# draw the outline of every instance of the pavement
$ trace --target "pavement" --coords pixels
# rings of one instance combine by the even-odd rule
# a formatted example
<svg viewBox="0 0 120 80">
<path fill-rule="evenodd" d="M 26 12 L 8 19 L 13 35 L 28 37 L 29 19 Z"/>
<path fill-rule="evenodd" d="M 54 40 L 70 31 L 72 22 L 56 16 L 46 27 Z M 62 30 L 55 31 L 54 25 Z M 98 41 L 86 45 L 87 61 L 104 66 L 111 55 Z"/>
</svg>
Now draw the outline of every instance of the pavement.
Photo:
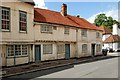
<svg viewBox="0 0 120 80">
<path fill-rule="evenodd" d="M 74 60 L 71 61 L 75 61 L 69 64 L 65 64 L 57 66 L 47 67 L 46 67 L 43 69 L 44 68 L 29 71 L 28 72 L 24 72 L 16 74 L 12 74 L 11 76 L 5 77 L 3 78 L 27 78 L 31 79 L 37 77 L 42 76 L 53 73 L 67 69 L 68 70 L 70 68 L 76 67 L 73 65 L 78 65 L 82 63 L 86 64 L 84 63 L 90 63 L 103 60 L 109 59 L 113 58 L 118 57 L 118 53 L 108 53 L 108 56 L 104 56 L 92 57 L 94 58 L 90 57 L 82 58 Z M 80 73 L 82 70 L 81 68 L 81 70 Z M 60 61 L 59 59 L 58 61 Z M 93 70 L 94 72 L 94 69 Z"/>
<path fill-rule="evenodd" d="M 120 52 L 114 52 L 112 53 L 108 53 L 108 56 L 120 56 Z"/>
</svg>

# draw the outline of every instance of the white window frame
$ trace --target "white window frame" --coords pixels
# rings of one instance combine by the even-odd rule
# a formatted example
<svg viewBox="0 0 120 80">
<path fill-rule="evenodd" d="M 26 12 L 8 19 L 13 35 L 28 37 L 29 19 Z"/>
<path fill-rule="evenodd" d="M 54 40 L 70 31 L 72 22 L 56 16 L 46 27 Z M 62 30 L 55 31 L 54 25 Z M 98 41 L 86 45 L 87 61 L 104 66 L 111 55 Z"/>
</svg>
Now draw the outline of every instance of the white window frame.
<svg viewBox="0 0 120 80">
<path fill-rule="evenodd" d="M 87 37 L 87 30 L 85 29 L 81 29 L 81 36 L 83 37 Z"/>
<path fill-rule="evenodd" d="M 64 27 L 64 34 L 69 34 L 70 31 L 69 27 Z"/>
<path fill-rule="evenodd" d="M 27 12 L 23 11 L 20 10 L 19 13 L 19 31 L 22 32 L 27 32 Z M 26 30 L 23 29 L 24 27 L 25 29 Z M 24 25 L 24 26 L 23 27 L 23 25 Z"/>
<path fill-rule="evenodd" d="M 22 51 L 22 55 L 24 55 L 28 55 L 28 45 L 21 45 L 22 46 L 21 50 L 22 49 L 21 53 Z M 26 46 L 26 52 L 22 50 L 25 49 Z M 24 46 L 24 48 L 22 47 Z M 24 53 L 25 54 L 23 54 L 23 53 Z"/>
<path fill-rule="evenodd" d="M 86 44 L 82 44 L 82 53 L 87 53 L 88 45 Z"/>
<path fill-rule="evenodd" d="M 52 33 L 53 29 L 54 28 L 50 25 L 41 25 L 41 33 Z"/>
<path fill-rule="evenodd" d="M 21 56 L 22 54 L 21 50 L 22 51 L 21 49 L 21 45 L 15 45 L 15 55 L 17 56 Z M 17 51 L 17 49 L 18 49 L 18 50 Z"/>
<path fill-rule="evenodd" d="M 1 27 L 2 31 L 10 31 L 10 8 L 2 7 L 1 8 Z M 4 29 L 3 27 L 3 22 L 2 24 L 3 20 L 5 22 L 4 26 L 6 27 Z M 8 12 L 8 14 L 3 14 L 2 12 L 4 11 L 5 13 Z M 4 15 L 4 19 L 3 17 Z M 6 23 L 7 23 L 7 24 L 6 25 Z"/>
<path fill-rule="evenodd" d="M 100 33 L 98 32 L 96 32 L 96 38 L 101 38 Z"/>
<path fill-rule="evenodd" d="M 9 57 L 13 57 L 14 55 L 14 45 L 7 45 L 7 56 Z M 12 47 L 13 47 L 13 48 L 12 49 Z M 11 56 L 11 54 L 12 54 L 12 55 Z"/>
<path fill-rule="evenodd" d="M 28 54 L 28 45 L 7 45 L 7 57 L 12 57 L 17 56 L 15 57 L 20 56 L 27 56 Z M 8 55 L 12 53 L 8 53 L 11 51 L 9 46 L 13 46 L 13 55 L 11 56 L 12 55 Z M 26 46 L 26 50 L 27 50 L 25 55 L 24 53 L 23 55 L 23 46 Z M 17 46 L 19 46 L 19 50 L 17 50 Z M 16 54 L 16 52 L 19 52 L 19 54 Z"/>
<path fill-rule="evenodd" d="M 53 50 L 53 45 L 51 44 L 43 44 L 43 54 L 52 54 Z"/>
</svg>

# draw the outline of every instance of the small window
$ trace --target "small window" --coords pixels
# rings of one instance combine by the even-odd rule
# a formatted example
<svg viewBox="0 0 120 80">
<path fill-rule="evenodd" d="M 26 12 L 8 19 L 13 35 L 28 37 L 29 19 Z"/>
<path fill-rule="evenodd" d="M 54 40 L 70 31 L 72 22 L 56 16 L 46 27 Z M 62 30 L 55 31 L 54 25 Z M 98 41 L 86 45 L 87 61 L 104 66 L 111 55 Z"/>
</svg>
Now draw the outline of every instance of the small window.
<svg viewBox="0 0 120 80">
<path fill-rule="evenodd" d="M 41 32 L 48 33 L 52 33 L 52 26 L 46 25 L 41 25 Z"/>
<path fill-rule="evenodd" d="M 14 56 L 14 46 L 12 45 L 8 45 L 7 48 L 7 56 Z"/>
<path fill-rule="evenodd" d="M 43 54 L 52 54 L 52 44 L 44 44 L 43 47 Z"/>
<path fill-rule="evenodd" d="M 53 30 L 57 30 L 57 26 L 53 26 Z"/>
<path fill-rule="evenodd" d="M 83 37 L 87 37 L 87 30 L 83 29 L 81 31 L 81 36 Z"/>
<path fill-rule="evenodd" d="M 57 46 L 57 52 L 58 54 L 65 53 L 65 45 L 64 44 L 60 44 L 58 45 Z"/>
<path fill-rule="evenodd" d="M 98 32 L 96 32 L 96 38 L 100 38 L 100 33 Z"/>
<path fill-rule="evenodd" d="M 69 34 L 69 27 L 65 27 L 64 30 L 64 34 Z"/>
<path fill-rule="evenodd" d="M 3 30 L 8 31 L 10 30 L 10 9 L 6 8 L 3 8 L 2 6 L 2 12 L 1 10 L 2 14 L 2 21 L 1 19 L 2 26 L 2 30 L 5 31 Z"/>
<path fill-rule="evenodd" d="M 26 32 L 27 30 L 27 13 L 23 11 L 19 11 L 19 23 L 20 31 L 22 31 Z"/>
<path fill-rule="evenodd" d="M 98 44 L 96 46 L 96 52 L 100 52 L 101 50 L 101 46 L 102 45 Z"/>
<path fill-rule="evenodd" d="M 82 53 L 87 53 L 87 44 L 83 44 L 82 47 Z"/>
<path fill-rule="evenodd" d="M 120 48 L 120 43 L 118 43 L 118 48 Z"/>
</svg>

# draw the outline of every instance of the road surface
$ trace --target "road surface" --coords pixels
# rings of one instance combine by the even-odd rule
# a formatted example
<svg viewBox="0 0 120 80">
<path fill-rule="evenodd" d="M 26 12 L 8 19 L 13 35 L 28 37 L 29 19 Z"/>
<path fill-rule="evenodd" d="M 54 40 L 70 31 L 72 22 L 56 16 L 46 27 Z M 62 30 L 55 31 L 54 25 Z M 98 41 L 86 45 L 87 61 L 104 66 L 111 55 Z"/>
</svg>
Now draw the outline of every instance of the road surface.
<svg viewBox="0 0 120 80">
<path fill-rule="evenodd" d="M 39 77 L 36 78 L 118 78 L 118 57 L 114 58 L 112 58 L 98 61 L 87 63 L 75 65 L 74 68 L 72 68 L 61 71 L 46 75 Z"/>
</svg>

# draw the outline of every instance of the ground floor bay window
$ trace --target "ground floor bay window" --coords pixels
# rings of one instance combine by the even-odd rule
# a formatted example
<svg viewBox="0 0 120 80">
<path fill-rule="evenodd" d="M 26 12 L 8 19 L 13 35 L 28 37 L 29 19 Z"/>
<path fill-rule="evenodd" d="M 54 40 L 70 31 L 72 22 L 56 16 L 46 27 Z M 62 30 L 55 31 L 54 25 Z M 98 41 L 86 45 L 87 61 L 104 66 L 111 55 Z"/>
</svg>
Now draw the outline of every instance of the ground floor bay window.
<svg viewBox="0 0 120 80">
<path fill-rule="evenodd" d="M 7 45 L 7 57 L 8 57 L 12 56 L 10 57 L 15 56 L 27 56 L 28 52 L 28 46 L 26 45 Z"/>
<path fill-rule="evenodd" d="M 29 51 L 28 47 L 29 49 L 28 45 L 6 45 L 6 49 L 7 53 L 6 58 L 6 65 L 9 66 L 17 65 L 27 63 L 29 62 L 29 53 L 28 49 Z"/>
</svg>

